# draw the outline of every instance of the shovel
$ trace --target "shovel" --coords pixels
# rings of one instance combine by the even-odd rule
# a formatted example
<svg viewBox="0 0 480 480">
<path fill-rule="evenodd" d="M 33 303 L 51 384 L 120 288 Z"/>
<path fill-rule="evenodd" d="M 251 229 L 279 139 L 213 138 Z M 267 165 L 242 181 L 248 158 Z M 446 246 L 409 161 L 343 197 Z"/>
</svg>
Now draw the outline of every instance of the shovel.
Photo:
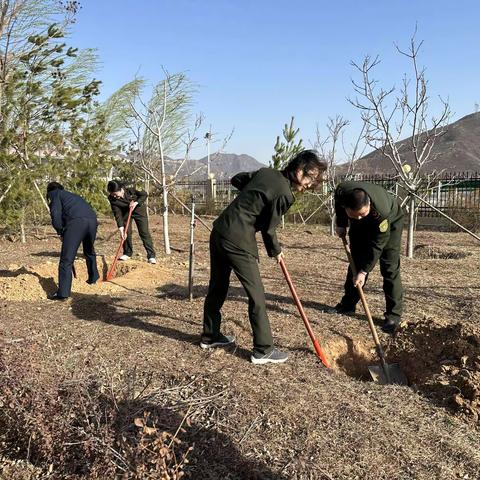
<svg viewBox="0 0 480 480">
<path fill-rule="evenodd" d="M 368 369 L 373 381 L 383 385 L 386 384 L 408 385 L 408 380 L 398 364 L 387 364 L 386 361 L 384 352 L 379 340 L 373 321 L 372 316 L 365 297 L 362 287 L 357 284 L 357 289 L 366 314 L 375 345 L 377 353 L 381 363 L 381 366 L 368 366 Z M 356 270 L 351 251 L 344 235 L 342 238 L 343 243 L 354 278 L 356 275 Z"/>
<path fill-rule="evenodd" d="M 314 348 L 318 357 L 326 368 L 331 368 L 317 340 L 306 315 L 300 300 L 297 294 L 291 278 L 284 262 L 283 258 L 280 258 L 279 263 L 286 279 L 288 285 L 291 291 L 293 299 L 298 309 L 305 326 L 310 337 L 313 343 Z"/>
<path fill-rule="evenodd" d="M 112 280 L 115 271 L 116 265 L 122 249 L 125 239 L 128 234 L 128 230 L 131 220 L 132 213 L 134 208 L 130 207 L 129 212 L 125 226 L 124 232 L 125 236 L 126 237 L 121 239 L 121 240 L 118 248 L 113 262 L 108 272 L 106 277 L 106 281 L 108 281 Z"/>
</svg>

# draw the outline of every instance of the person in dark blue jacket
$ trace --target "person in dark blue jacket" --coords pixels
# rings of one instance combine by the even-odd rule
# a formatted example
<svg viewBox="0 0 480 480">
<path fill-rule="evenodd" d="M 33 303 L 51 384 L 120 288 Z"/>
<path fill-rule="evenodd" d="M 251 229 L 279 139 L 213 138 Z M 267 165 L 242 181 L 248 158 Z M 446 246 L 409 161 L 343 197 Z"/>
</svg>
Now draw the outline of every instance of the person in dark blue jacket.
<svg viewBox="0 0 480 480">
<path fill-rule="evenodd" d="M 73 262 L 80 244 L 82 243 L 87 266 L 88 276 L 87 283 L 94 284 L 99 278 L 94 247 L 98 223 L 96 215 L 91 206 L 80 196 L 64 190 L 63 186 L 57 182 L 50 182 L 47 187 L 47 195 L 53 227 L 62 239 L 62 247 L 60 257 L 59 267 L 58 290 L 47 298 L 54 300 L 64 300 L 70 296 L 71 292 Z"/>
</svg>

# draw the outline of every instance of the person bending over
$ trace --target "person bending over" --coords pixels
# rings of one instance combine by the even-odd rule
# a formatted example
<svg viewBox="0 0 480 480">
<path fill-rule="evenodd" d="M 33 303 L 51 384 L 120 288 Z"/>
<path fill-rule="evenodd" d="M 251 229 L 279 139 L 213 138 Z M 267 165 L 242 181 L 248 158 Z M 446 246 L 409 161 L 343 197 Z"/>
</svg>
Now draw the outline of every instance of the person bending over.
<svg viewBox="0 0 480 480">
<path fill-rule="evenodd" d="M 56 182 L 50 182 L 47 187 L 47 197 L 53 226 L 62 239 L 62 246 L 60 256 L 58 282 L 58 290 L 47 298 L 54 300 L 64 300 L 70 296 L 71 292 L 73 263 L 79 247 L 82 242 L 88 274 L 87 284 L 95 284 L 99 278 L 94 247 L 98 224 L 96 214 L 90 205 L 80 196 L 65 190 L 61 184 Z"/>
<path fill-rule="evenodd" d="M 119 260 L 126 261 L 130 259 L 133 253 L 132 232 L 132 223 L 131 221 L 127 232 L 125 232 L 125 226 L 129 213 L 129 208 L 133 206 L 132 219 L 136 223 L 139 235 L 142 241 L 147 254 L 148 263 L 156 264 L 156 256 L 149 228 L 148 217 L 145 202 L 148 196 L 146 192 L 137 190 L 133 188 L 128 188 L 121 182 L 117 180 L 113 180 L 108 182 L 107 186 L 108 196 L 113 214 L 120 232 L 121 239 L 125 240 L 123 246 L 123 255 L 119 257 Z"/>
<path fill-rule="evenodd" d="M 382 328 L 384 332 L 393 334 L 401 321 L 403 305 L 403 291 L 400 273 L 400 258 L 401 238 L 403 226 L 403 212 L 396 198 L 380 186 L 372 183 L 351 181 L 346 181 L 338 185 L 335 194 L 336 232 L 341 237 L 345 237 L 348 228 L 351 251 L 357 274 L 354 278 L 349 266 L 344 287 L 344 295 L 340 302 L 332 309 L 331 313 L 351 314 L 355 313 L 356 305 L 360 299 L 356 285 L 364 286 L 370 273 L 379 260 L 381 274 L 383 278 L 383 289 L 386 301 L 385 320 Z"/>
<path fill-rule="evenodd" d="M 221 309 L 228 292 L 230 276 L 232 269 L 248 295 L 248 313 L 253 335 L 253 352 L 250 359 L 254 364 L 277 363 L 285 362 L 289 355 L 274 348 L 272 334 L 267 314 L 264 289 L 259 271 L 256 232 L 260 230 L 268 256 L 280 260 L 283 256 L 281 247 L 277 239 L 276 228 L 284 215 L 295 201 L 294 192 L 302 192 L 320 180 L 327 166 L 313 150 L 304 150 L 291 160 L 284 170 L 277 170 L 270 168 L 262 168 L 258 171 L 238 174 L 232 178 L 231 184 L 241 192 L 214 222 L 210 238 L 210 278 L 208 291 L 204 304 L 203 331 L 200 346 L 205 349 L 229 345 L 235 342 L 234 337 L 221 334 Z"/>
</svg>

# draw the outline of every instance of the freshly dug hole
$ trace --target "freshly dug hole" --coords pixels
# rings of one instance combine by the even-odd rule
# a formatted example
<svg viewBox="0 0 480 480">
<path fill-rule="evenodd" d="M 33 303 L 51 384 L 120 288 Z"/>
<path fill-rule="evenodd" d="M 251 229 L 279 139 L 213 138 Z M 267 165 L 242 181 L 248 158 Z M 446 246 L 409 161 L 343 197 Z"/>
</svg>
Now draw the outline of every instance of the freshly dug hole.
<svg viewBox="0 0 480 480">
<path fill-rule="evenodd" d="M 326 342 L 324 348 L 332 369 L 342 371 L 349 376 L 359 380 L 366 381 L 371 379 L 368 369 L 369 365 L 375 364 L 375 353 L 371 346 L 365 342 L 346 336 L 339 337 Z"/>
</svg>

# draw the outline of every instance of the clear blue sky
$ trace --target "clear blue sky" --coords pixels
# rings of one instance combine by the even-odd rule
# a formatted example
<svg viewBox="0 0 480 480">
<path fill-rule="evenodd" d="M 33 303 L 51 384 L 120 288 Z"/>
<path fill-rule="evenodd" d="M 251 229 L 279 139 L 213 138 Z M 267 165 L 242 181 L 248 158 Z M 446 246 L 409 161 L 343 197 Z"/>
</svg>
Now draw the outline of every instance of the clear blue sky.
<svg viewBox="0 0 480 480">
<path fill-rule="evenodd" d="M 284 124 L 294 115 L 305 143 L 314 139 L 316 124 L 324 125 L 330 117 L 340 114 L 353 122 L 346 137 L 354 137 L 360 125 L 359 114 L 345 99 L 352 94 L 351 78 L 356 76 L 350 60 L 361 61 L 365 54 L 380 55 L 382 62 L 375 74 L 384 86 L 399 85 L 404 72 L 408 71 L 408 62 L 395 51 L 394 43 L 406 47 L 417 23 L 417 38 L 425 41 L 419 62 L 426 66 L 432 96 L 441 95 L 449 98 L 454 120 L 473 112 L 475 102 L 480 103 L 480 2 L 476 0 L 457 1 L 433 0 L 339 0 L 335 1 L 313 0 L 203 0 L 81 0 L 82 8 L 73 29 L 71 43 L 81 48 L 97 48 L 102 66 L 96 77 L 103 81 L 102 99 L 139 74 L 154 84 L 162 78 L 162 64 L 170 73 L 185 72 L 199 85 L 194 111 L 206 115 L 205 132 L 212 123 L 212 130 L 222 137 L 235 127 L 235 134 L 225 150 L 232 153 L 246 153 L 265 163 L 271 158 L 274 143 Z M 196 159 L 206 155 L 206 147 L 202 142 L 192 154 Z"/>
</svg>

